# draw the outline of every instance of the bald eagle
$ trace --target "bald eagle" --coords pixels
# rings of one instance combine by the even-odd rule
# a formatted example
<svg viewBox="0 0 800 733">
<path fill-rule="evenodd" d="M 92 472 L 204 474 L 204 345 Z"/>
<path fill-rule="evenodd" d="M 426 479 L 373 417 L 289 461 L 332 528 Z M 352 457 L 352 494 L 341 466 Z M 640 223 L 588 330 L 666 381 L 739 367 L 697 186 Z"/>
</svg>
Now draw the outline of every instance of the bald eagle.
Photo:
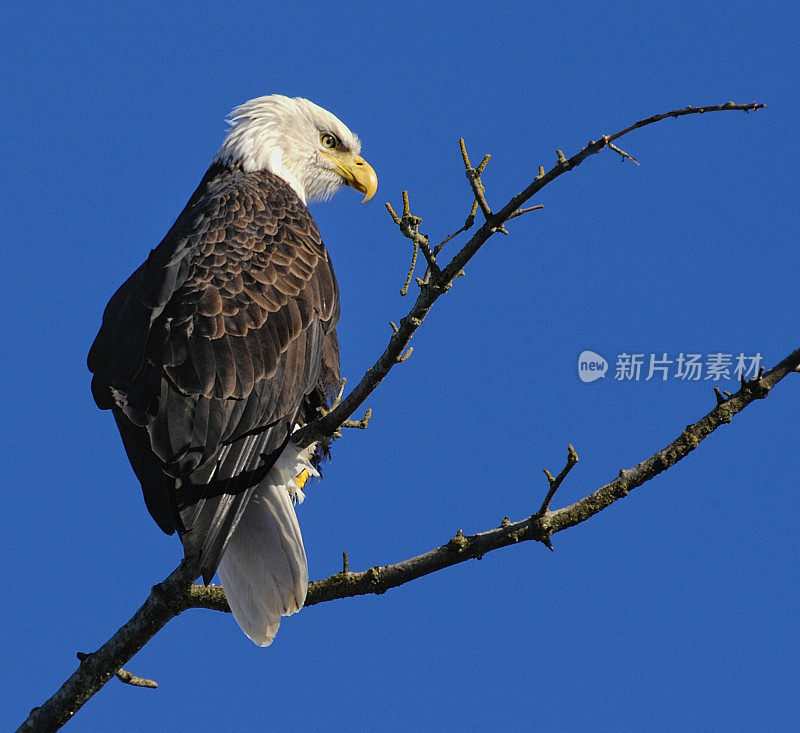
<svg viewBox="0 0 800 733">
<path fill-rule="evenodd" d="M 134 472 L 140 481 L 149 512 L 164 532 L 180 534 L 186 560 L 207 585 L 217 569 L 235 618 L 248 637 L 263 647 L 272 642 L 282 616 L 297 612 L 305 602 L 308 580 L 307 560 L 293 504 L 304 499 L 303 486 L 328 448 L 326 444 L 300 449 L 291 441 L 292 432 L 315 417 L 318 407 L 329 405 L 340 384 L 338 345 L 335 328 L 339 315 L 338 288 L 328 253 L 306 202 L 329 197 L 345 184 L 372 198 L 378 185 L 375 171 L 360 155 L 360 140 L 337 117 L 306 99 L 272 95 L 248 101 L 231 112 L 227 136 L 198 187 L 163 240 L 111 298 L 88 357 L 93 396 L 100 409 L 111 409 Z"/>
</svg>

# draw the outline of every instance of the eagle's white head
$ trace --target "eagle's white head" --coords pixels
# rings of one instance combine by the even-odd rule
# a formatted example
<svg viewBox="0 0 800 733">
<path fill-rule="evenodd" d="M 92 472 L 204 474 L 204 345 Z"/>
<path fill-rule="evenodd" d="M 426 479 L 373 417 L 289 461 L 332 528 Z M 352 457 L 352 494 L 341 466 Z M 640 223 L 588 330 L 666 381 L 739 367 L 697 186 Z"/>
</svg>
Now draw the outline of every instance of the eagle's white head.
<svg viewBox="0 0 800 733">
<path fill-rule="evenodd" d="M 374 170 L 360 155 L 361 144 L 359 138 L 333 114 L 304 98 L 291 98 L 280 95 L 270 95 L 253 99 L 234 109 L 228 119 L 230 128 L 221 147 L 214 157 L 214 162 L 229 165 L 239 164 L 246 172 L 266 170 L 276 174 L 289 183 L 303 202 L 328 198 L 345 184 L 365 194 L 365 202 L 373 196 L 377 187 L 377 177 Z"/>
</svg>

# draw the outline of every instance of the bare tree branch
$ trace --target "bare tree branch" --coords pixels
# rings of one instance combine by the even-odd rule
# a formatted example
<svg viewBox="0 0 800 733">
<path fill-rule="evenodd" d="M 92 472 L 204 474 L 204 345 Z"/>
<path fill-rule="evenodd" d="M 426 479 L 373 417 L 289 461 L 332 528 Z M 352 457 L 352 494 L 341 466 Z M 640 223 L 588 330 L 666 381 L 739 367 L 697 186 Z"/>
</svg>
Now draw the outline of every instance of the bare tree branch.
<svg viewBox="0 0 800 733">
<path fill-rule="evenodd" d="M 363 572 L 349 572 L 347 554 L 343 554 L 343 571 L 326 579 L 310 583 L 305 606 L 358 595 L 379 594 L 410 581 L 509 545 L 531 540 L 541 542 L 552 549 L 550 538 L 556 533 L 583 522 L 684 458 L 718 427 L 727 423 L 753 401 L 767 397 L 775 384 L 800 367 L 800 348 L 784 359 L 774 368 L 743 384 L 740 390 L 695 423 L 686 427 L 674 441 L 629 470 L 621 470 L 618 477 L 570 506 L 551 512 L 546 507 L 555 491 L 577 461 L 577 454 L 571 449 L 564 470 L 552 481 L 543 508 L 525 519 L 512 523 L 506 517 L 498 528 L 473 535 L 466 535 L 460 530 L 445 544 L 424 554 L 387 566 L 375 566 Z M 34 709 L 19 731 L 56 731 L 127 661 L 171 619 L 187 608 L 200 608 L 230 612 L 221 586 L 191 585 L 182 564 L 162 583 L 154 587 L 149 598 L 125 626 L 94 654 L 88 655 L 79 668 L 56 694 L 41 707 Z"/>
<path fill-rule="evenodd" d="M 58 730 L 112 677 L 170 620 L 187 608 L 186 601 L 189 589 L 196 576 L 182 563 L 161 583 L 154 586 L 147 600 L 127 623 L 121 628 L 98 650 L 82 659 L 78 668 L 52 697 L 40 707 L 33 709 L 27 719 L 18 730 L 42 732 Z"/>
<path fill-rule="evenodd" d="M 350 572 L 345 554 L 343 572 L 310 584 L 306 606 L 341 598 L 385 591 L 409 581 L 504 546 L 533 539 L 549 546 L 552 534 L 581 523 L 682 459 L 710 434 L 753 401 L 767 396 L 774 385 L 789 373 L 800 369 L 800 348 L 775 367 L 747 383 L 743 378 L 741 389 L 726 399 L 718 399 L 717 407 L 696 423 L 689 426 L 669 445 L 571 506 L 553 511 L 548 510 L 554 494 L 578 458 L 571 450 L 565 469 L 554 479 L 548 473 L 549 491 L 539 511 L 514 524 L 505 517 L 499 528 L 468 536 L 460 530 L 445 545 L 416 557 L 388 566 L 377 566 L 362 572 Z M 431 251 L 426 237 L 418 232 L 420 220 L 412 215 L 405 194 L 403 218 L 388 209 L 404 234 L 422 249 L 428 261 L 429 278 L 419 281 L 420 291 L 413 308 L 394 330 L 386 350 L 347 397 L 296 434 L 302 446 L 336 434 L 395 365 L 410 355 L 409 342 L 436 300 L 449 289 L 479 248 L 510 219 L 536 207 L 521 208 L 523 204 L 548 183 L 631 131 L 666 118 L 715 111 L 760 109 L 762 104 L 738 105 L 731 102 L 724 105 L 677 110 L 647 118 L 613 135 L 592 142 L 568 160 L 559 150 L 558 163 L 546 174 L 542 168 L 532 183 L 494 215 L 489 207 L 480 177 L 489 159 L 487 155 L 476 169 L 472 168 L 464 145 L 461 149 L 466 171 L 476 201 L 464 226 Z M 78 668 L 55 694 L 40 707 L 33 709 L 19 731 L 55 731 L 62 726 L 114 675 L 134 677 L 121 668 L 170 620 L 189 607 L 228 611 L 222 587 L 193 585 L 195 574 L 182 563 L 161 583 L 154 586 L 148 598 L 135 615 L 96 652 L 83 656 Z M 435 261 L 446 241 L 472 226 L 478 205 L 487 219 L 443 270 Z M 630 157 L 615 147 L 617 153 Z"/>
<path fill-rule="evenodd" d="M 548 477 L 550 490 L 542 508 L 523 520 L 512 523 L 505 518 L 498 528 L 472 535 L 464 535 L 461 530 L 445 544 L 424 554 L 388 566 L 376 566 L 361 572 L 346 571 L 310 584 L 306 606 L 341 598 L 367 594 L 381 594 L 390 589 L 445 568 L 483 555 L 494 550 L 524 541 L 535 540 L 549 547 L 552 535 L 583 522 L 683 459 L 717 428 L 728 423 L 751 402 L 767 397 L 773 386 L 800 366 L 800 348 L 769 371 L 743 385 L 741 389 L 694 424 L 687 426 L 675 440 L 629 470 L 621 470 L 618 477 L 570 506 L 553 511 L 547 509 L 551 496 L 578 460 L 574 449 L 570 450 L 565 468 L 557 478 Z M 223 589 L 217 586 L 206 587 L 195 585 L 190 590 L 189 606 L 228 612 Z"/>
<path fill-rule="evenodd" d="M 538 176 L 520 193 L 515 196 L 496 214 L 492 214 L 487 204 L 481 210 L 489 217 L 440 273 L 432 272 L 429 281 L 421 281 L 419 294 L 414 305 L 391 338 L 384 352 L 345 399 L 333 410 L 296 433 L 293 438 L 299 445 L 304 446 L 333 435 L 342 423 L 354 413 L 388 374 L 406 349 L 411 339 L 424 320 L 436 300 L 450 289 L 469 261 L 493 234 L 503 229 L 503 224 L 513 217 L 529 199 L 562 174 L 575 168 L 591 155 L 599 153 L 611 143 L 634 130 L 657 122 L 666 118 L 720 111 L 754 111 L 767 105 L 756 103 L 740 105 L 729 102 L 722 105 L 684 108 L 646 118 L 610 136 L 604 135 L 597 141 L 590 141 L 586 147 L 568 159 L 561 153 L 557 164 L 546 174 L 541 168 Z M 423 235 L 411 230 L 409 222 L 409 232 L 403 234 L 415 241 Z M 464 145 L 462 154 L 467 171 L 472 170 Z M 402 219 L 392 212 L 396 223 L 401 226 Z M 474 176 L 469 180 L 475 192 Z M 488 159 L 484 158 L 483 167 Z"/>
</svg>

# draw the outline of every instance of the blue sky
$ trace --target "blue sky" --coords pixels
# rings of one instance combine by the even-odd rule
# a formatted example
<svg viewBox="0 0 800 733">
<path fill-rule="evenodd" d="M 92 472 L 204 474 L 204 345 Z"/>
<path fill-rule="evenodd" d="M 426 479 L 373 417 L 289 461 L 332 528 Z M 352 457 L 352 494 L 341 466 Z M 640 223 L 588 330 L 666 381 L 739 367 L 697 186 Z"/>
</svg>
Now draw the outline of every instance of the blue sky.
<svg viewBox="0 0 800 733">
<path fill-rule="evenodd" d="M 0 35 L 3 218 L 2 437 L 5 597 L 0 618 L 0 723 L 7 729 L 54 692 L 75 667 L 75 651 L 93 651 L 123 623 L 180 558 L 180 542 L 161 533 L 148 515 L 111 418 L 94 407 L 84 360 L 109 296 L 166 233 L 221 143 L 227 111 L 248 98 L 274 92 L 306 96 L 337 114 L 360 135 L 381 183 L 375 201 L 363 208 L 350 190 L 312 209 L 333 257 L 342 292 L 342 371 L 353 383 L 383 350 L 390 328 L 412 305 L 399 295 L 410 251 L 381 206 L 407 188 L 425 233 L 437 241 L 461 225 L 471 203 L 456 142 L 463 135 L 474 158 L 493 153 L 483 182 L 496 209 L 556 158 L 648 115 L 679 107 L 758 100 L 770 106 L 756 114 L 726 113 L 671 120 L 632 134 L 621 144 L 642 162 L 639 168 L 603 153 L 545 189 L 535 200 L 547 208 L 510 223 L 511 236 L 490 241 L 414 337 L 415 352 L 368 400 L 375 416 L 367 432 L 349 433 L 299 512 L 313 579 L 337 572 L 346 549 L 353 570 L 395 562 L 442 544 L 459 528 L 470 534 L 534 512 L 547 488 L 541 469 L 560 470 L 570 442 L 582 458 L 555 499 L 555 507 L 575 501 L 665 445 L 713 406 L 712 384 L 731 389 L 734 381 L 614 380 L 618 354 L 761 354 L 768 367 L 798 347 L 797 78 L 797 6 L 789 3 L 630 4 L 625 8 L 592 3 L 305 3 L 290 10 L 269 3 L 122 4 L 7 5 Z M 505 549 L 386 593 L 314 606 L 285 621 L 272 648 L 253 647 L 228 615 L 196 610 L 173 621 L 127 666 L 162 685 L 156 692 L 110 683 L 69 723 L 68 730 L 242 729 L 305 727 L 311 730 L 538 728 L 580 729 L 785 728 L 798 725 L 798 379 L 787 379 L 677 466 L 585 524 L 554 537 L 555 553 L 533 544 Z M 607 378 L 586 385 L 577 378 L 577 356 L 588 348 L 609 361 Z"/>
</svg>

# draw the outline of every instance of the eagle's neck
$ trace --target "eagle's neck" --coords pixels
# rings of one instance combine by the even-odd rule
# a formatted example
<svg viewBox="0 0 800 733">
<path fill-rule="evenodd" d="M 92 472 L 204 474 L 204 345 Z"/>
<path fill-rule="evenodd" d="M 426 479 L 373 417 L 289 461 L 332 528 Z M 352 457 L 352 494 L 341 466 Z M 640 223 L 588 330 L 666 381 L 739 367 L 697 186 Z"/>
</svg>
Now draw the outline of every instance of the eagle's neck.
<svg viewBox="0 0 800 733">
<path fill-rule="evenodd" d="M 255 176 L 267 182 L 272 186 L 285 186 L 289 190 L 284 193 L 290 197 L 295 194 L 304 205 L 306 201 L 298 194 L 295 188 L 281 177 L 268 171 L 263 171 L 248 173 L 240 164 L 225 164 L 213 161 L 197 188 L 192 195 L 186 205 L 184 211 L 189 210 L 212 189 L 216 188 L 231 178 L 244 175 Z"/>
<path fill-rule="evenodd" d="M 240 165 L 238 167 L 213 161 L 211 165 L 206 172 L 203 178 L 185 206 L 185 210 L 189 210 L 207 193 L 209 189 L 235 174 L 243 171 Z"/>
<path fill-rule="evenodd" d="M 232 170 L 238 170 L 250 173 L 261 171 L 266 171 L 279 177 L 288 184 L 303 203 L 307 203 L 306 189 L 296 172 L 298 166 L 289 164 L 278 144 L 268 144 L 254 135 L 238 134 L 238 129 L 234 128 L 225 139 L 222 146 L 213 159 L 211 167 L 222 166 Z"/>
</svg>

